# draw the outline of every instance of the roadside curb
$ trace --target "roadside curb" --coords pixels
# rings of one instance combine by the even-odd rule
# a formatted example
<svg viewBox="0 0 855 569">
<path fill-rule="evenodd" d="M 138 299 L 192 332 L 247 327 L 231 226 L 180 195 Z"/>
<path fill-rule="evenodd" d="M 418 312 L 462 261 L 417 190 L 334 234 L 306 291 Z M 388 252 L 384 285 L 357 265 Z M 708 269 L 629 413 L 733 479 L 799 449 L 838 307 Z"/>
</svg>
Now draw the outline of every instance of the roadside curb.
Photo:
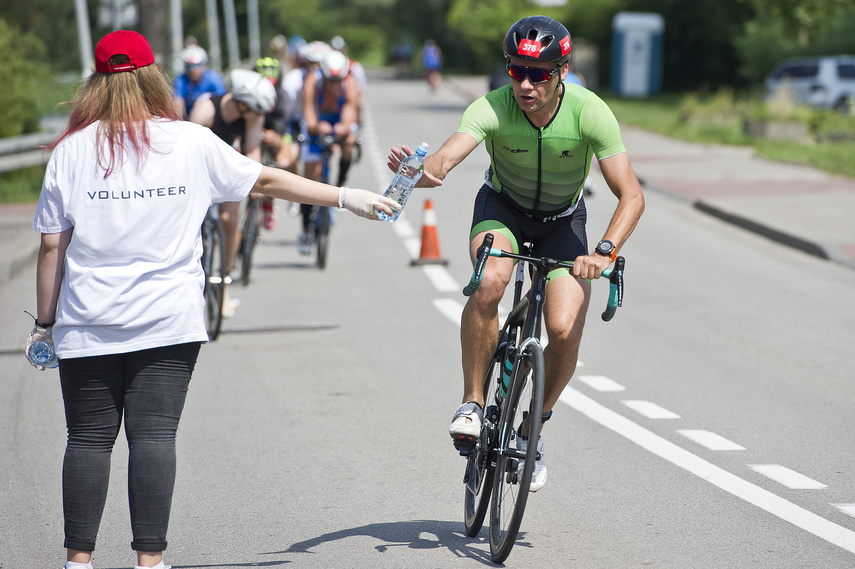
<svg viewBox="0 0 855 569">
<path fill-rule="evenodd" d="M 827 260 L 835 260 L 819 245 L 791 234 L 786 233 L 716 207 L 700 200 L 692 203 L 693 208 L 719 219 L 755 233 L 781 244 L 794 248 L 811 255 Z"/>
</svg>

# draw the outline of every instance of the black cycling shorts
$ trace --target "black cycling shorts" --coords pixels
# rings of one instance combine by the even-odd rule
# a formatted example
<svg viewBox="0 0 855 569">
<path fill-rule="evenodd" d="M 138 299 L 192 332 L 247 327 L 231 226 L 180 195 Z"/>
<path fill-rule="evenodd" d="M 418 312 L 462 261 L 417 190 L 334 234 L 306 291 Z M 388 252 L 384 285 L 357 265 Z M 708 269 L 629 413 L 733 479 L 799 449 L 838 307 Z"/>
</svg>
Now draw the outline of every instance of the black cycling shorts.
<svg viewBox="0 0 855 569">
<path fill-rule="evenodd" d="M 575 260 L 578 256 L 589 254 L 586 233 L 587 213 L 583 197 L 581 195 L 576 209 L 571 213 L 560 217 L 554 216 L 545 221 L 522 212 L 511 205 L 494 189 L 485 184 L 481 188 L 476 197 L 470 234 L 470 240 L 483 231 L 492 231 L 500 233 L 511 239 L 515 254 L 519 252 L 520 245 L 526 242 L 533 243 L 532 256 L 553 258 L 570 262 Z"/>
</svg>

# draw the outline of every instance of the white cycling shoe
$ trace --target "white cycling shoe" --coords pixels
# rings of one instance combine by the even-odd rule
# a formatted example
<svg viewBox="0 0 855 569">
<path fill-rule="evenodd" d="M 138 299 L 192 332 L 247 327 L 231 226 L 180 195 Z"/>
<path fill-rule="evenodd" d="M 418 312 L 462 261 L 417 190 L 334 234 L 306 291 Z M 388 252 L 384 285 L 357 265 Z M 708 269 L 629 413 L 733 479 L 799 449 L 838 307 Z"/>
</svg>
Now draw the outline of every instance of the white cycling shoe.
<svg viewBox="0 0 855 569">
<path fill-rule="evenodd" d="M 540 456 L 536 461 L 533 469 L 531 482 L 529 492 L 536 492 L 544 486 L 547 479 L 547 470 L 544 459 L 544 441 L 539 437 L 537 445 L 537 452 Z M 528 440 L 518 436 L 516 438 L 516 446 L 519 451 L 526 452 Z M 518 467 L 518 473 L 522 474 L 526 462 L 521 460 Z"/>
<path fill-rule="evenodd" d="M 468 402 L 459 406 L 453 416 L 452 422 L 449 428 L 449 433 L 452 438 L 457 439 L 463 437 L 471 437 L 475 439 L 479 438 L 483 419 L 483 410 L 481 406 L 473 402 Z"/>
</svg>

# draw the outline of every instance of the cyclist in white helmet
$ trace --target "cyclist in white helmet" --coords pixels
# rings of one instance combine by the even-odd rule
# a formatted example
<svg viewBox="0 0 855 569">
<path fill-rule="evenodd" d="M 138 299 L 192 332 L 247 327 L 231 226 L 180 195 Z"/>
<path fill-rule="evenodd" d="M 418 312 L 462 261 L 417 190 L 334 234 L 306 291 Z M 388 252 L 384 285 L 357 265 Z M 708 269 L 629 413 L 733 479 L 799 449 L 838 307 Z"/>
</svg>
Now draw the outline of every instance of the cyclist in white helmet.
<svg viewBox="0 0 855 569">
<path fill-rule="evenodd" d="M 324 56 L 319 69 L 306 73 L 303 89 L 303 105 L 305 132 L 309 139 L 302 147 L 302 157 L 304 164 L 304 176 L 316 181 L 321 177 L 323 166 L 321 161 L 322 147 L 310 139 L 320 135 L 333 135 L 338 139 L 341 151 L 336 186 L 343 186 L 351 163 L 358 130 L 357 123 L 359 115 L 360 91 L 358 85 L 349 72 L 349 60 L 343 53 L 330 49 Z M 303 230 L 298 239 L 298 247 L 303 254 L 308 254 L 308 223 L 311 207 L 303 207 Z"/>
<path fill-rule="evenodd" d="M 257 72 L 244 69 L 235 69 L 230 74 L 231 89 L 223 96 L 204 95 L 198 99 L 189 117 L 189 121 L 208 127 L 227 143 L 236 147 L 246 156 L 258 162 L 262 159 L 261 143 L 263 139 L 264 116 L 272 109 L 276 101 L 276 90 L 269 80 Z M 238 217 L 240 202 L 226 202 L 219 205 L 219 214 L 225 230 L 226 258 L 226 272 L 231 271 L 240 242 L 239 236 Z M 240 301 L 230 298 L 228 285 L 224 292 L 223 316 L 231 317 Z"/>
<path fill-rule="evenodd" d="M 208 56 L 204 49 L 200 45 L 192 44 L 183 49 L 182 56 L 185 67 L 185 72 L 177 77 L 174 82 L 174 86 L 176 110 L 181 117 L 188 117 L 195 102 L 202 94 L 222 95 L 226 93 L 226 88 L 222 78 L 219 73 L 207 68 Z"/>
</svg>

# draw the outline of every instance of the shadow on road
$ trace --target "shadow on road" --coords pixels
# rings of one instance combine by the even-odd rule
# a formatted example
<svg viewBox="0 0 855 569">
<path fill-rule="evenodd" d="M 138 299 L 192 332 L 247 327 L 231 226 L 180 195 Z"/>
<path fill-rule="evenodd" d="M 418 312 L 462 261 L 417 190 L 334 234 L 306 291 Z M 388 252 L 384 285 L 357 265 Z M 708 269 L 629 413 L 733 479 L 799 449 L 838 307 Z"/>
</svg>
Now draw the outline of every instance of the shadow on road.
<svg viewBox="0 0 855 569">
<path fill-rule="evenodd" d="M 379 541 L 375 548 L 379 552 L 383 553 L 394 547 L 405 547 L 418 550 L 435 549 L 446 549 L 457 557 L 474 559 L 485 565 L 496 566 L 490 558 L 489 549 L 486 545 L 486 528 L 475 538 L 469 538 L 462 531 L 463 523 L 455 521 L 415 520 L 406 522 L 379 523 L 328 533 L 318 537 L 293 544 L 286 551 L 266 553 L 269 555 L 279 555 L 293 553 L 313 553 L 313 549 L 321 547 L 325 544 L 342 540 L 352 537 L 372 537 Z M 521 532 L 515 547 L 530 547 L 529 543 L 523 540 L 525 534 Z"/>
</svg>

